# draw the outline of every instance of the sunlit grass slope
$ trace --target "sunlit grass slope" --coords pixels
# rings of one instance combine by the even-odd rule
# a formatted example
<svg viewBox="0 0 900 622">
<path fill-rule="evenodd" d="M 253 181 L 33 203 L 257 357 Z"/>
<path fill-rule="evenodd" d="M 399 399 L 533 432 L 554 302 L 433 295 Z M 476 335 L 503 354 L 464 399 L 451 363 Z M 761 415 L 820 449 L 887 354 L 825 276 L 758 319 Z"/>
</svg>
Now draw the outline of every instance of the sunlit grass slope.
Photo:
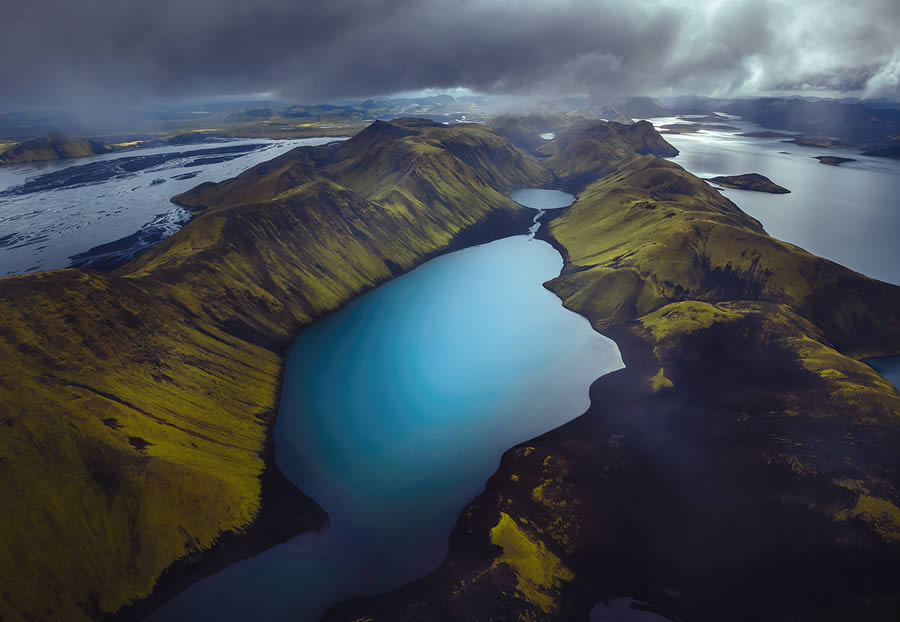
<svg viewBox="0 0 900 622">
<path fill-rule="evenodd" d="M 480 126 L 447 127 L 417 120 L 377 123 L 336 148 L 300 148 L 222 184 L 202 186 L 178 198 L 181 203 L 207 207 L 179 233 L 115 274 L 65 270 L 0 279 L 0 482 L 4 510 L 0 515 L 0 616 L 5 622 L 36 619 L 80 620 L 95 617 L 149 594 L 159 574 L 178 558 L 209 547 L 224 531 L 244 529 L 259 512 L 264 445 L 276 411 L 283 352 L 301 326 L 453 243 L 459 233 L 499 223 L 525 228 L 531 216 L 503 194 L 512 188 L 547 183 L 552 175 L 501 137 Z"/>
</svg>

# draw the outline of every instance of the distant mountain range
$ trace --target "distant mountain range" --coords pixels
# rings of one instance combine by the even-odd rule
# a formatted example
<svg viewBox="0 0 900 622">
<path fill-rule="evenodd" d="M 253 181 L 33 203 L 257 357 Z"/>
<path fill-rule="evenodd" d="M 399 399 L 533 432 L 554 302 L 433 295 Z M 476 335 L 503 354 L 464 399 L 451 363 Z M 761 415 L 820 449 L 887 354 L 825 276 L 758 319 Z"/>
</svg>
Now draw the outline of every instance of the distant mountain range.
<svg viewBox="0 0 900 622">
<path fill-rule="evenodd" d="M 30 118 L 21 114 L 0 114 L 0 142 L 13 146 L 0 155 L 0 164 L 78 157 L 128 146 L 193 142 L 219 138 L 296 138 L 317 135 L 350 135 L 359 131 L 373 120 L 388 120 L 402 116 L 426 118 L 442 122 L 485 122 L 494 116 L 499 104 L 488 96 L 470 96 L 455 98 L 448 94 L 422 97 L 384 98 L 334 104 L 296 105 L 281 102 L 249 103 L 229 107 L 209 106 L 210 110 L 187 112 L 175 110 L 154 111 L 153 131 L 146 130 L 146 121 L 137 121 L 132 133 L 100 134 L 97 140 L 70 137 L 78 134 L 43 131 L 55 121 L 65 128 L 75 123 L 70 119 L 40 113 Z M 688 114 L 708 114 L 718 111 L 736 115 L 767 128 L 803 133 L 797 138 L 819 145 L 846 146 L 864 149 L 867 155 L 900 158 L 900 110 L 889 102 L 864 103 L 796 98 L 719 99 L 699 97 L 676 97 L 663 100 L 649 97 L 613 97 L 600 100 L 583 95 L 546 100 L 529 104 L 533 114 L 561 117 L 612 120 L 625 123 L 638 119 Z M 524 140 L 523 129 L 510 127 L 503 131 L 518 133 L 520 143 Z M 532 135 L 529 140 L 536 147 L 539 139 Z"/>
<path fill-rule="evenodd" d="M 0 164 L 13 164 L 75 158 L 104 153 L 112 151 L 113 147 L 102 142 L 89 139 L 72 137 L 60 132 L 54 132 L 46 136 L 26 141 L 16 144 L 0 154 Z"/>
</svg>

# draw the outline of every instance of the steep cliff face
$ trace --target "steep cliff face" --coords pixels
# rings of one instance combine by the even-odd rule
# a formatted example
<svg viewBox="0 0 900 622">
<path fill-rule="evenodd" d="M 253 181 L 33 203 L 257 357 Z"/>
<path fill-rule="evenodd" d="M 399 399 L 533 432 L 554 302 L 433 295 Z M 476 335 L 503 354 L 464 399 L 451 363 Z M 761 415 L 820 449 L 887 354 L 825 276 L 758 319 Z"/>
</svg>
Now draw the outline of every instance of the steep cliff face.
<svg viewBox="0 0 900 622">
<path fill-rule="evenodd" d="M 218 186 L 204 185 L 180 199 L 210 206 L 179 233 L 113 275 L 71 269 L 0 279 L 0 360 L 8 361 L 0 376 L 3 431 L 0 441 L 0 489 L 4 499 L 15 499 L 15 509 L 0 516 L 0 538 L 6 550 L 0 557 L 0 615 L 6 620 L 61 617 L 71 620 L 91 618 L 149 594 L 159 574 L 175 560 L 209 548 L 224 532 L 244 530 L 258 514 L 267 435 L 276 411 L 283 352 L 299 328 L 360 293 L 472 235 L 481 242 L 510 228 L 523 231 L 532 216 L 501 193 L 515 186 L 543 184 L 552 176 L 500 137 L 481 127 L 448 128 L 414 121 L 377 125 L 339 149 L 299 149 Z M 302 511 L 293 531 L 321 526 L 326 517 L 311 500 L 293 500 Z"/>
<path fill-rule="evenodd" d="M 562 274 L 545 285 L 620 345 L 627 368 L 599 379 L 591 388 L 591 409 L 572 422 L 508 451 L 483 493 L 464 509 L 452 534 L 448 559 L 435 573 L 387 595 L 343 603 L 330 612 L 328 620 L 586 619 L 588 610 L 602 598 L 627 595 L 649 602 L 667 614 L 695 620 L 793 620 L 892 619 L 900 609 L 895 585 L 900 578 L 900 456 L 900 392 L 853 356 L 900 353 L 900 288 L 875 281 L 768 236 L 760 225 L 712 188 L 673 163 L 601 142 L 596 136 L 618 130 L 613 124 L 557 137 L 549 163 L 559 175 L 557 183 L 583 186 L 576 202 L 548 225 L 544 234 L 567 258 Z M 603 171 L 591 181 L 584 173 Z"/>
</svg>

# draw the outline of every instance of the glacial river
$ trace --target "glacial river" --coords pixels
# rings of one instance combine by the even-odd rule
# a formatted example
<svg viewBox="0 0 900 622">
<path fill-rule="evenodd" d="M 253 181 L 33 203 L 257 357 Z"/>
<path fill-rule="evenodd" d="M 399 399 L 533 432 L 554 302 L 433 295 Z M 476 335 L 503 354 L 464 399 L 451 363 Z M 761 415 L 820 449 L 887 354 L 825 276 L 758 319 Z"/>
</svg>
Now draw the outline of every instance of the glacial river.
<svg viewBox="0 0 900 622">
<path fill-rule="evenodd" d="M 507 448 L 559 426 L 582 413 L 589 406 L 588 387 L 598 377 L 624 366 L 616 344 L 592 330 L 586 319 L 563 308 L 558 298 L 541 286 L 543 282 L 558 275 L 563 262 L 551 245 L 522 234 L 441 256 L 357 299 L 338 312 L 304 330 L 288 352 L 281 403 L 275 430 L 277 461 L 287 476 L 327 510 L 332 524 L 324 533 L 303 535 L 214 575 L 175 598 L 153 616 L 153 620 L 314 620 L 336 602 L 347 597 L 391 590 L 436 568 L 446 555 L 448 536 L 462 508 L 480 492 Z M 554 209 L 568 205 L 574 197 L 555 191 L 514 192 L 513 198 L 536 209 Z"/>
<path fill-rule="evenodd" d="M 180 229 L 190 218 L 189 212 L 171 203 L 169 198 L 204 182 L 228 179 L 259 163 L 269 160 L 298 146 L 323 144 L 341 139 L 317 137 L 291 140 L 238 140 L 142 149 L 61 161 L 0 166 L 0 276 L 80 265 L 91 267 L 109 267 L 110 263 L 121 264 Z"/>
</svg>

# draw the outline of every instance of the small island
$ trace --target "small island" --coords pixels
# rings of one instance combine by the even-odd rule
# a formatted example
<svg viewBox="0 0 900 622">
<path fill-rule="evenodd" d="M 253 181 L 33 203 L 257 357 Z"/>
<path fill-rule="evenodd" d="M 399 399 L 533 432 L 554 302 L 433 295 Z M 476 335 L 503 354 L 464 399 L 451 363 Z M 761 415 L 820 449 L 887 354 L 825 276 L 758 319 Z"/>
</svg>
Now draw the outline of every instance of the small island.
<svg viewBox="0 0 900 622">
<path fill-rule="evenodd" d="M 855 161 L 857 160 L 852 158 L 847 158 L 835 156 L 816 156 L 813 158 L 819 160 L 820 163 L 832 166 L 838 166 L 843 163 Z"/>
<path fill-rule="evenodd" d="M 738 134 L 738 136 L 744 137 L 765 138 L 795 138 L 795 134 L 789 134 L 781 132 L 771 131 L 765 130 L 767 131 L 755 131 Z"/>
<path fill-rule="evenodd" d="M 825 148 L 829 149 L 848 146 L 841 141 L 834 138 L 827 137 L 805 136 L 801 136 L 788 140 L 781 141 L 786 143 L 790 143 L 802 146 Z"/>
<path fill-rule="evenodd" d="M 776 184 L 766 177 L 756 173 L 751 173 L 733 176 L 720 176 L 708 179 L 708 181 L 724 187 L 738 189 L 747 190 L 777 194 L 785 194 L 790 193 L 790 190 Z"/>
<path fill-rule="evenodd" d="M 738 131 L 740 128 L 734 126 L 722 124 L 689 123 L 684 122 L 666 124 L 661 126 L 660 134 L 674 134 L 697 133 L 701 131 L 716 131 L 727 132 Z"/>
</svg>

